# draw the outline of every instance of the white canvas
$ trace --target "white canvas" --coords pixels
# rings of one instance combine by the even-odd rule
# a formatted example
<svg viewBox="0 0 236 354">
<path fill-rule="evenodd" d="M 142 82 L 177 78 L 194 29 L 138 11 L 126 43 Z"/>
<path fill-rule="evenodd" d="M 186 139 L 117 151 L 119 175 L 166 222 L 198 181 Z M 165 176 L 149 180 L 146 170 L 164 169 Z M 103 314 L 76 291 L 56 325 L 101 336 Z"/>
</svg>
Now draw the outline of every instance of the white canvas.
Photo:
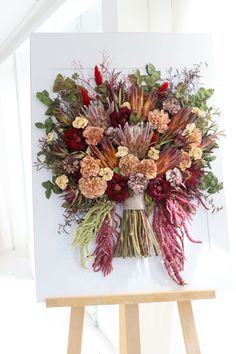
<svg viewBox="0 0 236 354">
<path fill-rule="evenodd" d="M 94 273 L 91 268 L 91 264 L 88 260 L 88 269 L 81 268 L 79 257 L 79 250 L 73 251 L 70 246 L 73 235 L 74 229 L 69 230 L 69 235 L 57 233 L 59 223 L 63 223 L 63 210 L 60 205 L 62 201 L 56 194 L 49 200 L 45 199 L 44 189 L 41 185 L 42 181 L 52 178 L 45 169 L 38 172 L 33 168 L 33 193 L 35 252 L 37 291 L 37 297 L 39 301 L 44 301 L 46 297 L 59 296 L 69 296 L 150 292 L 177 289 L 181 290 L 185 289 L 228 288 L 230 283 L 230 260 L 225 205 L 223 210 L 214 215 L 200 207 L 190 230 L 192 237 L 201 240 L 203 244 L 192 244 L 186 239 L 186 257 L 185 270 L 182 274 L 189 285 L 181 288 L 171 280 L 168 275 L 160 256 L 147 259 L 113 259 L 113 272 L 105 278 L 102 273 Z M 51 93 L 52 84 L 57 74 L 70 75 L 73 71 L 73 62 L 78 59 L 88 71 L 101 62 L 101 53 L 104 49 L 112 60 L 111 67 L 124 71 L 128 71 L 134 68 L 144 69 L 145 65 L 150 62 L 163 71 L 170 67 L 178 68 L 189 67 L 200 62 L 208 62 L 203 73 L 205 87 L 214 87 L 213 80 L 213 61 L 210 36 L 201 34 L 169 34 L 147 33 L 108 33 L 106 34 L 32 34 L 31 39 L 31 83 L 32 105 L 32 163 L 35 161 L 39 146 L 38 141 L 43 132 L 35 127 L 35 122 L 44 120 L 45 106 L 36 99 L 36 93 L 45 89 Z M 222 181 L 220 158 L 215 163 L 215 172 Z M 216 196 L 215 201 L 217 205 L 224 205 L 223 192 Z"/>
</svg>

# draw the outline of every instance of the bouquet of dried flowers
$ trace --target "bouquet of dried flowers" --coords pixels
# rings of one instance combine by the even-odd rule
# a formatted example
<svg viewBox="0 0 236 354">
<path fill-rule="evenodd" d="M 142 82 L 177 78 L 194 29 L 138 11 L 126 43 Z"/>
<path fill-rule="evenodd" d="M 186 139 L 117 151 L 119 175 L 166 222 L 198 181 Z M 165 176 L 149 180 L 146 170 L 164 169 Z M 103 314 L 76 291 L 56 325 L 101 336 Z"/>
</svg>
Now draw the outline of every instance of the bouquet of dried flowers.
<svg viewBox="0 0 236 354">
<path fill-rule="evenodd" d="M 40 139 L 40 149 L 36 164 L 38 169 L 47 168 L 52 172 L 52 179 L 42 183 L 48 199 L 54 193 L 62 195 L 66 228 L 75 222 L 77 227 L 72 246 L 80 248 L 81 263 L 84 267 L 88 258 L 92 259 L 92 267 L 94 271 L 101 271 L 106 275 L 112 271 L 112 257 L 144 257 L 161 255 L 169 275 L 181 286 L 185 283 L 180 274 L 184 267 L 184 237 L 193 242 L 199 242 L 192 239 L 188 231 L 188 226 L 200 202 L 205 208 L 208 195 L 218 192 L 223 187 L 211 170 L 211 163 L 215 158 L 214 153 L 220 133 L 214 117 L 219 112 L 207 104 L 214 90 L 200 87 L 200 65 L 174 72 L 170 70 L 168 79 L 162 80 L 160 72 L 151 64 L 147 64 L 145 74 L 137 70 L 126 76 L 109 69 L 109 65 L 105 61 L 99 67 L 96 65 L 90 77 L 85 78 L 80 68 L 70 78 L 58 74 L 53 85 L 54 98 L 51 98 L 46 90 L 37 93 L 37 98 L 47 106 L 45 122 L 36 122 L 36 128 L 45 129 L 46 135 Z"/>
</svg>

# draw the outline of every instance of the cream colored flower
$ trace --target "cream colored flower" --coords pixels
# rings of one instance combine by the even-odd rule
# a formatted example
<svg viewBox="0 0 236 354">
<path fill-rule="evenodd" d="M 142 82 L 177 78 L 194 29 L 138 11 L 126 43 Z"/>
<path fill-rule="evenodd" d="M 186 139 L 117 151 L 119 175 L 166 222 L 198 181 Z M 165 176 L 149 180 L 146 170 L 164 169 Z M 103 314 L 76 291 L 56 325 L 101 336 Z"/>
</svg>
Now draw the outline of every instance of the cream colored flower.
<svg viewBox="0 0 236 354">
<path fill-rule="evenodd" d="M 182 134 L 184 136 L 191 135 L 194 130 L 196 127 L 195 123 L 191 123 L 187 124 L 187 125 Z"/>
<path fill-rule="evenodd" d="M 119 107 L 122 108 L 126 108 L 131 109 L 131 106 L 129 102 L 125 102 Z"/>
<path fill-rule="evenodd" d="M 47 134 L 47 143 L 51 143 L 55 138 L 54 134 L 51 132 Z"/>
<path fill-rule="evenodd" d="M 57 177 L 55 181 L 55 182 L 57 185 L 61 190 L 65 190 L 67 186 L 68 182 L 68 179 L 66 175 L 62 175 L 58 177 Z"/>
<path fill-rule="evenodd" d="M 154 160 L 158 160 L 160 152 L 159 150 L 158 150 L 153 147 L 151 147 L 148 152 L 148 157 Z"/>
<path fill-rule="evenodd" d="M 129 151 L 127 147 L 123 146 L 119 146 L 118 149 L 117 153 L 114 155 L 117 157 L 123 157 L 127 155 L 128 155 Z"/>
<path fill-rule="evenodd" d="M 74 128 L 81 129 L 81 128 L 84 129 L 88 124 L 88 120 L 86 118 L 78 116 L 79 117 L 76 117 L 72 123 L 72 124 Z"/>
<path fill-rule="evenodd" d="M 113 176 L 113 172 L 110 168 L 106 167 L 101 169 L 100 168 L 99 174 L 102 178 L 102 179 L 106 181 L 110 181 L 111 180 Z"/>
<path fill-rule="evenodd" d="M 200 129 L 198 128 L 194 128 L 194 129 L 191 133 L 187 138 L 188 148 L 198 147 L 201 143 L 202 141 L 202 134 Z"/>
<path fill-rule="evenodd" d="M 200 160 L 202 157 L 203 152 L 201 148 L 199 147 L 194 147 L 190 150 L 189 154 L 192 158 L 193 157 L 194 160 Z"/>
<path fill-rule="evenodd" d="M 179 167 L 182 171 L 184 171 L 191 166 L 191 159 L 188 153 L 182 150 L 181 153 Z"/>
<path fill-rule="evenodd" d="M 198 107 L 193 107 L 192 109 L 192 113 L 193 113 L 200 117 L 204 114 L 203 113 Z"/>
</svg>

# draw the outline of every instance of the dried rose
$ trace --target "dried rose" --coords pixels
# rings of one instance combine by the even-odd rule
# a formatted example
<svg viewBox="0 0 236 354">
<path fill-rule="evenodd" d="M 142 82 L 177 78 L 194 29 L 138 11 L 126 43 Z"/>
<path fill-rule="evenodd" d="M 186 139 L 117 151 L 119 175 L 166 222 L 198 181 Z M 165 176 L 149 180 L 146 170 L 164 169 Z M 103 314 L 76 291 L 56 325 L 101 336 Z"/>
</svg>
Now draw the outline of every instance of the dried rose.
<svg viewBox="0 0 236 354">
<path fill-rule="evenodd" d="M 161 152 L 153 147 L 151 147 L 148 152 L 148 156 L 149 158 L 154 160 L 158 160 L 160 153 Z"/>
<path fill-rule="evenodd" d="M 67 176 L 65 175 L 60 175 L 62 176 L 58 176 L 55 181 L 55 183 L 61 190 L 65 190 L 67 188 L 68 180 Z"/>
<path fill-rule="evenodd" d="M 106 168 L 101 168 L 99 172 L 99 176 L 100 176 L 106 181 L 110 181 L 112 178 L 114 173 L 113 172 L 109 167 L 104 167 Z"/>
<path fill-rule="evenodd" d="M 182 150 L 181 152 L 180 159 L 179 168 L 183 171 L 190 167 L 191 165 L 191 159 L 188 153 Z"/>
<path fill-rule="evenodd" d="M 114 155 L 117 157 L 123 157 L 127 155 L 128 155 L 129 151 L 127 147 L 123 146 L 118 146 L 118 150 L 116 154 Z"/>
<path fill-rule="evenodd" d="M 88 124 L 88 120 L 86 118 L 78 116 L 79 117 L 76 117 L 72 123 L 73 127 L 79 129 L 84 129 Z"/>
</svg>

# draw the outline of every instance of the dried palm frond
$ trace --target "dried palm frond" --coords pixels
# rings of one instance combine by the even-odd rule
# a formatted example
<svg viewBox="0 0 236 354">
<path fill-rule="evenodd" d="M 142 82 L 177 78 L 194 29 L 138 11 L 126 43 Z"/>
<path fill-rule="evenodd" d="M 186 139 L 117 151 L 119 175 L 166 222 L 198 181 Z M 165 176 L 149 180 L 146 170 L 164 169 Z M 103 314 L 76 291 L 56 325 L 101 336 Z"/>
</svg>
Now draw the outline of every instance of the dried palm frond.
<svg viewBox="0 0 236 354">
<path fill-rule="evenodd" d="M 96 147 L 98 146 L 92 146 L 91 144 L 91 149 L 92 155 L 96 158 L 100 160 L 101 167 L 108 167 L 112 169 L 118 166 L 119 162 L 118 163 L 118 159 L 115 154 L 116 154 L 116 152 L 112 144 L 109 140 L 104 139 L 101 144 L 101 148 Z"/>
<path fill-rule="evenodd" d="M 129 153 L 131 153 L 138 156 L 139 158 L 143 158 L 146 154 L 150 146 L 153 134 L 153 127 L 151 123 L 144 124 L 143 122 L 139 124 L 134 126 L 130 126 L 127 122 L 122 129 L 120 125 L 119 128 L 119 134 L 121 145 L 126 147 L 129 149 Z"/>
<path fill-rule="evenodd" d="M 142 115 L 145 118 L 147 118 L 149 112 L 155 108 L 155 102 L 157 98 L 157 97 L 154 91 L 151 91 L 149 95 L 148 95 L 146 100 L 143 106 Z"/>
<path fill-rule="evenodd" d="M 172 117 L 171 121 L 168 126 L 168 130 L 164 133 L 165 137 L 172 137 L 177 135 L 181 130 L 185 129 L 186 125 L 194 120 L 195 116 L 196 115 L 190 115 L 191 113 L 191 109 L 187 107 L 184 107 L 176 114 Z"/>
<path fill-rule="evenodd" d="M 131 90 L 131 94 L 130 99 L 132 110 L 138 113 L 145 119 L 148 115 L 149 111 L 153 109 L 155 104 L 156 96 L 153 90 L 146 98 L 144 95 L 143 88 L 141 87 L 137 87 L 133 86 Z"/>
<path fill-rule="evenodd" d="M 180 155 L 181 155 L 180 151 L 174 148 L 169 148 L 161 152 L 159 158 L 156 163 L 157 169 L 157 177 L 160 177 L 164 175 L 168 170 L 172 169 L 177 166 L 180 160 Z"/>
</svg>

